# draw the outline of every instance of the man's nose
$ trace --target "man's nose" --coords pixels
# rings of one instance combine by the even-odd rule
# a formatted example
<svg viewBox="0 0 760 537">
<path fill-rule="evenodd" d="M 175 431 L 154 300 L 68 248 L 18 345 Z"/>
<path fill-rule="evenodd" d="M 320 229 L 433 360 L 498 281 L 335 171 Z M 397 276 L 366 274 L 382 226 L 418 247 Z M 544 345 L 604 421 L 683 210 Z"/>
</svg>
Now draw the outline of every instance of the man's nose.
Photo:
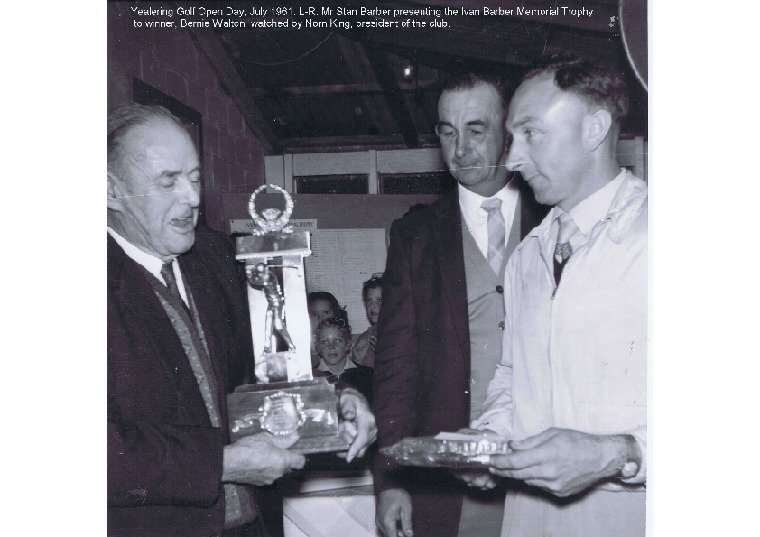
<svg viewBox="0 0 760 537">
<path fill-rule="evenodd" d="M 466 133 L 462 133 L 457 137 L 456 144 L 456 148 L 455 153 L 457 157 L 462 157 L 469 153 L 470 149 L 470 143 L 468 135 Z"/>
<path fill-rule="evenodd" d="M 200 203 L 200 182 L 196 181 L 192 181 L 186 177 L 181 177 L 177 190 L 179 191 L 182 201 L 194 208 L 198 207 Z"/>
<path fill-rule="evenodd" d="M 505 165 L 509 171 L 519 171 L 524 161 L 524 153 L 523 144 L 516 140 L 512 140 L 508 153 Z"/>
</svg>

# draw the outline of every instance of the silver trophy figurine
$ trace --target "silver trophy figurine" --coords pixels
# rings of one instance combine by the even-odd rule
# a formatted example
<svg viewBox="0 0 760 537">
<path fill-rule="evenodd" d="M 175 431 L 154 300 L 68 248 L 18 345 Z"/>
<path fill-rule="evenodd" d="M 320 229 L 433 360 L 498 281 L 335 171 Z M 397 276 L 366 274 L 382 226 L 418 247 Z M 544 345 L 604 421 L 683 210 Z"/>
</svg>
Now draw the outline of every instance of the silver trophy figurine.
<svg viewBox="0 0 760 537">
<path fill-rule="evenodd" d="M 285 209 L 267 208 L 258 213 L 255 198 L 266 186 L 259 187 L 251 196 L 248 208 L 256 226 L 251 235 L 238 237 L 236 259 L 245 263 L 254 347 L 256 384 L 242 386 L 229 396 L 229 417 L 232 439 L 266 430 L 279 436 L 298 432 L 299 440 L 289 449 L 305 453 L 339 451 L 348 448 L 348 443 L 339 433 L 338 398 L 334 387 L 323 378 L 314 379 L 311 370 L 310 345 L 311 331 L 307 306 L 303 259 L 311 254 L 310 237 L 308 231 L 295 231 L 288 223 L 294 207 L 293 200 L 285 190 L 275 185 L 269 185 L 285 198 Z"/>
</svg>

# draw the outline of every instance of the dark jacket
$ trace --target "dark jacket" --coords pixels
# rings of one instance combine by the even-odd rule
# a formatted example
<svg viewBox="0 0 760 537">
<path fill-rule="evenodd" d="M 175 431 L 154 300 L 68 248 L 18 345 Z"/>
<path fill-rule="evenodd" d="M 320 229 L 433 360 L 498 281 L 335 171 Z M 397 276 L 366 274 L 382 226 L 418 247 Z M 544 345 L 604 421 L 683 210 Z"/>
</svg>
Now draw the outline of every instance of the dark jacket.
<svg viewBox="0 0 760 537">
<path fill-rule="evenodd" d="M 340 389 L 348 385 L 354 388 L 362 394 L 367 400 L 369 404 L 372 404 L 373 398 L 373 391 L 374 369 L 360 364 L 355 364 L 355 367 L 345 370 L 339 375 L 335 375 L 327 371 L 313 370 L 314 377 L 325 377 L 330 382 L 336 385 Z"/>
<path fill-rule="evenodd" d="M 224 520 L 224 495 L 221 483 L 223 446 L 229 442 L 227 429 L 226 392 L 245 381 L 245 370 L 253 362 L 249 316 L 245 289 L 229 243 L 223 234 L 198 229 L 194 248 L 178 258 L 185 284 L 192 292 L 206 337 L 214 375 L 219 386 L 224 387 L 217 395 L 223 426 L 219 428 L 212 427 L 194 375 L 178 337 L 147 279 L 154 277 L 129 258 L 109 235 L 108 240 L 107 348 L 108 402 L 108 527 L 110 535 L 208 535 L 221 531 Z"/>
<path fill-rule="evenodd" d="M 389 446 L 406 437 L 432 436 L 442 431 L 455 431 L 469 425 L 470 405 L 469 389 L 470 359 L 468 304 L 458 190 L 454 189 L 434 204 L 394 222 L 391 230 L 390 245 L 383 280 L 383 306 L 379 317 L 375 367 L 374 409 L 378 430 L 378 448 Z M 374 475 L 376 493 L 395 486 L 407 489 L 413 497 L 413 525 L 415 537 L 444 537 L 457 535 L 462 502 L 463 485 L 446 471 L 401 467 L 389 458 L 378 455 L 375 460 Z M 521 237 L 540 222 L 547 209 L 537 205 L 529 188 L 521 187 Z"/>
</svg>

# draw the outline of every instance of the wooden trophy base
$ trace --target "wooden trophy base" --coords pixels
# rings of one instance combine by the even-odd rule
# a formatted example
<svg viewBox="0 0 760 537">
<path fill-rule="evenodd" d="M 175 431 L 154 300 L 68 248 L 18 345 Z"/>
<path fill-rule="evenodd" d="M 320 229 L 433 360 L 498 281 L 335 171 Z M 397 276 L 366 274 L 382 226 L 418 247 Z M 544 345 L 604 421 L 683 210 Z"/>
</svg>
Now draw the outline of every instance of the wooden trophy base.
<svg viewBox="0 0 760 537">
<path fill-rule="evenodd" d="M 234 441 L 244 436 L 266 431 L 276 435 L 286 435 L 297 431 L 300 439 L 288 449 L 303 454 L 342 451 L 348 449 L 349 443 L 339 433 L 338 398 L 333 385 L 323 378 L 297 382 L 281 382 L 265 384 L 251 384 L 240 386 L 233 393 L 228 395 L 228 409 L 231 440 Z"/>
</svg>

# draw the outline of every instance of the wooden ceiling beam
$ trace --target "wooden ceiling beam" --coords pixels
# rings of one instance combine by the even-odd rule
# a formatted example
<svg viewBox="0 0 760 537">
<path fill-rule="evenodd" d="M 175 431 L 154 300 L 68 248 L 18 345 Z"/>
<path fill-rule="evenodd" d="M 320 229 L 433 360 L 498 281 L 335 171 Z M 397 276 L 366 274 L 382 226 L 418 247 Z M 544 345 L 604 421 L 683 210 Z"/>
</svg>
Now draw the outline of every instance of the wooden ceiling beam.
<svg viewBox="0 0 760 537">
<path fill-rule="evenodd" d="M 383 89 L 379 84 L 375 83 L 359 82 L 361 83 L 340 84 L 305 86 L 292 86 L 273 89 L 255 88 L 249 91 L 254 98 L 288 96 L 311 96 L 334 95 L 378 95 L 383 93 Z M 427 89 L 434 86 L 436 82 L 420 82 L 417 86 L 421 89 Z M 402 89 L 408 92 L 413 92 L 415 88 Z"/>
<path fill-rule="evenodd" d="M 385 95 L 382 87 L 378 81 L 373 67 L 368 58 L 362 43 L 350 37 L 337 33 L 336 39 L 342 60 L 351 80 L 372 83 L 379 89 L 384 100 Z M 386 134 L 393 133 L 397 125 L 384 106 L 377 106 L 378 100 L 378 93 L 364 96 L 363 107 L 371 124 L 375 125 L 379 133 Z"/>
<path fill-rule="evenodd" d="M 284 153 L 327 152 L 338 150 L 363 150 L 374 149 L 378 150 L 407 149 L 406 145 L 400 136 L 368 135 L 354 136 L 314 137 L 303 137 L 283 138 L 282 143 Z M 418 135 L 418 147 L 439 147 L 437 136 Z"/>
<path fill-rule="evenodd" d="M 282 148 L 278 138 L 269 127 L 267 122 L 256 105 L 254 97 L 244 83 L 217 36 L 213 32 L 206 29 L 187 29 L 189 34 L 198 47 L 207 57 L 211 66 L 217 75 L 220 83 L 238 108 L 245 119 L 247 125 L 264 146 L 265 153 L 270 154 L 281 152 Z"/>
<path fill-rule="evenodd" d="M 390 112 L 398 127 L 399 132 L 408 148 L 416 148 L 419 144 L 417 132 L 412 115 L 405 102 L 404 93 L 396 82 L 396 77 L 384 52 L 374 47 L 363 46 L 366 55 L 384 92 L 385 99 Z"/>
</svg>

